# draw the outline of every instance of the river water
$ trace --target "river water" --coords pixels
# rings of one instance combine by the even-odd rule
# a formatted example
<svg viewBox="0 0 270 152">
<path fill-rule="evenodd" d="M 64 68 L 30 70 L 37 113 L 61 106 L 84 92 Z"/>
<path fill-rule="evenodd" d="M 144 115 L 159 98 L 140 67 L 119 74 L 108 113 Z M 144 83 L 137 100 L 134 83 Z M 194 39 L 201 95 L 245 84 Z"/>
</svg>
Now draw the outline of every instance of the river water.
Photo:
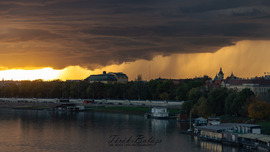
<svg viewBox="0 0 270 152">
<path fill-rule="evenodd" d="M 211 151 L 224 152 L 222 151 L 234 152 L 245 151 L 245 150 L 227 146 L 223 146 L 219 144 L 207 142 L 199 142 L 196 137 L 182 134 L 180 130 L 188 128 L 188 124 L 181 124 L 174 120 L 166 120 L 146 119 L 142 116 L 136 115 L 123 114 L 100 112 L 78 112 L 74 113 L 70 112 L 54 112 L 38 110 L 0 109 L 0 152 L 19 152 L 23 151 L 30 152 L 36 152 L 40 151 L 49 152 L 85 152 L 83 151 L 100 152 L 104 151 L 107 152 L 132 152 L 151 151 L 182 152 Z"/>
</svg>

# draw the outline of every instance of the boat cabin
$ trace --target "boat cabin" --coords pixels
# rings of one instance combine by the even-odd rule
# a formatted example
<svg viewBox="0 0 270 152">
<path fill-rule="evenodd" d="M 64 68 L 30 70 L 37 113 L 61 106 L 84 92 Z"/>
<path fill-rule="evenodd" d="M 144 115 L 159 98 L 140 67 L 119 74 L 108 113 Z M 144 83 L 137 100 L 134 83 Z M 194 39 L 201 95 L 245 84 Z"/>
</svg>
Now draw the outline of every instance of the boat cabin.
<svg viewBox="0 0 270 152">
<path fill-rule="evenodd" d="M 170 118 L 169 117 L 169 113 L 167 112 L 167 108 L 161 107 L 154 107 L 151 109 L 151 113 L 146 113 L 145 116 L 149 118 L 166 119 Z"/>
<path fill-rule="evenodd" d="M 220 125 L 220 118 L 216 117 L 209 117 L 208 120 L 208 125 Z"/>
</svg>

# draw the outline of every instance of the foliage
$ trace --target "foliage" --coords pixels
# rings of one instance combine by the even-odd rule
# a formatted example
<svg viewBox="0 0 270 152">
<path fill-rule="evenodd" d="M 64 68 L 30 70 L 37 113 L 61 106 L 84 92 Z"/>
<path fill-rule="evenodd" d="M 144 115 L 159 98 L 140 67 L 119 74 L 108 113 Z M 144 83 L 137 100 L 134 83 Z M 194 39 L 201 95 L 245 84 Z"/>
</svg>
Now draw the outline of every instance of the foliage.
<svg viewBox="0 0 270 152">
<path fill-rule="evenodd" d="M 233 115 L 248 116 L 248 106 L 253 99 L 254 98 L 254 94 L 250 89 L 246 88 L 242 90 L 239 93 L 231 90 L 229 93 L 228 97 L 225 100 L 225 113 L 228 114 Z"/>
<path fill-rule="evenodd" d="M 181 83 L 176 89 L 176 98 L 177 100 L 181 100 L 185 101 L 189 98 L 188 97 L 187 95 L 189 91 L 193 88 L 197 88 L 203 86 L 205 84 L 205 80 L 203 79 L 201 80 L 186 80 L 186 82 L 185 83 Z"/>
<path fill-rule="evenodd" d="M 137 80 L 129 82 L 125 84 L 118 83 L 112 84 L 106 84 L 98 82 L 92 83 L 85 81 L 68 81 L 64 82 L 59 80 L 49 81 L 44 81 L 40 80 L 30 81 L 11 82 L 3 83 L 0 87 L 0 97 L 31 98 L 80 98 L 103 99 L 152 100 L 178 100 L 185 101 L 180 109 L 188 114 L 191 110 L 193 116 L 201 116 L 206 117 L 214 115 L 222 115 L 226 114 L 230 116 L 243 116 L 241 117 L 249 116 L 255 119 L 262 119 L 267 118 L 268 110 L 264 108 L 269 107 L 269 105 L 265 103 L 254 104 L 254 93 L 249 89 L 243 89 L 242 91 L 238 92 L 221 87 L 207 91 L 204 86 L 206 80 L 202 79 L 191 79 L 181 80 L 178 85 L 174 81 L 161 79 L 152 80 L 148 82 L 142 81 L 142 76 L 138 75 Z"/>
<path fill-rule="evenodd" d="M 207 101 L 208 100 L 204 97 L 200 97 L 198 101 L 195 105 L 191 110 L 193 115 L 194 117 L 194 115 L 198 117 L 200 116 L 204 117 L 208 117 L 212 115 L 211 114 L 208 108 Z"/>
<path fill-rule="evenodd" d="M 261 120 L 264 119 L 268 118 L 270 114 L 270 104 L 264 101 L 255 101 L 251 103 L 250 104 L 248 107 L 248 113 L 250 118 L 255 119 Z"/>
<path fill-rule="evenodd" d="M 192 102 L 193 101 L 184 101 L 184 102 L 181 107 L 181 111 L 186 112 L 184 113 L 189 113 L 189 112 L 192 108 L 193 107 Z"/>
<path fill-rule="evenodd" d="M 234 108 L 238 108 L 233 106 L 235 105 L 234 103 L 234 99 L 237 97 L 238 93 L 236 92 L 230 92 L 230 93 L 225 100 L 225 113 L 230 115 L 234 115 L 237 111 L 238 110 Z"/>
<path fill-rule="evenodd" d="M 267 134 L 270 135 L 270 122 L 269 121 L 265 121 L 263 122 L 259 122 L 258 125 L 261 125 L 261 129 L 263 134 Z"/>
<path fill-rule="evenodd" d="M 97 82 L 93 83 L 90 83 L 86 81 L 68 81 L 64 82 L 59 80 L 49 81 L 38 80 L 32 81 L 24 81 L 16 82 L 18 81 L 10 82 L 6 83 L 0 86 L 0 97 L 7 97 L 30 98 L 81 98 L 104 99 L 118 99 L 141 100 L 176 100 L 176 90 L 178 85 L 173 83 L 173 81 L 169 80 L 152 80 L 148 82 L 143 81 L 140 74 L 136 80 L 137 81 L 132 81 L 125 84 L 118 83 L 112 84 L 106 84 Z"/>
<path fill-rule="evenodd" d="M 225 108 L 225 100 L 228 95 L 228 89 L 226 88 L 220 87 L 222 88 L 218 88 L 210 91 L 208 95 L 207 102 L 207 108 L 209 111 L 211 113 L 215 115 L 221 115 L 225 113 L 224 106 Z"/>
</svg>

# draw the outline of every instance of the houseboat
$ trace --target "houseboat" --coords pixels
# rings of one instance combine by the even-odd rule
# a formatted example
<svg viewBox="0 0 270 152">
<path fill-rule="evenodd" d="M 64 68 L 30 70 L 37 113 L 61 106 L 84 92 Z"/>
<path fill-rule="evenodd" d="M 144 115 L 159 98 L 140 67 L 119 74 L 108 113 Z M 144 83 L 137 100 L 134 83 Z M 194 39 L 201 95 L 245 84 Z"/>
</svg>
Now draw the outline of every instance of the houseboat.
<svg viewBox="0 0 270 152">
<path fill-rule="evenodd" d="M 199 139 L 204 140 L 223 143 L 238 146 L 243 146 L 244 148 L 251 149 L 270 150 L 270 136 L 261 134 L 261 127 L 260 125 L 252 124 L 230 123 L 222 123 L 219 125 L 197 126 L 193 132 L 197 135 Z"/>
<path fill-rule="evenodd" d="M 146 118 L 150 118 L 163 119 L 169 119 L 169 113 L 167 112 L 167 108 L 159 107 L 155 107 L 153 108 L 152 108 L 150 113 L 146 113 L 145 116 Z"/>
<path fill-rule="evenodd" d="M 255 133 L 249 133 L 245 134 L 239 134 L 239 138 L 238 139 L 241 145 L 242 146 L 248 149 L 265 150 L 266 150 L 270 151 L 270 136 L 268 135 L 259 134 Z"/>
</svg>

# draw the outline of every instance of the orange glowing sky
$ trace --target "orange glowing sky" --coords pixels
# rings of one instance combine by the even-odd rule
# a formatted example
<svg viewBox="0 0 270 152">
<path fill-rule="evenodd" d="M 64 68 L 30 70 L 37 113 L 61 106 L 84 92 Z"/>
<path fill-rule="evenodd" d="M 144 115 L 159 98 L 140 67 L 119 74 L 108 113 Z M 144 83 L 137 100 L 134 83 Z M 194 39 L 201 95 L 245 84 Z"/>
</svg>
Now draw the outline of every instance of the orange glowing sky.
<svg viewBox="0 0 270 152">
<path fill-rule="evenodd" d="M 57 70 L 50 68 L 44 68 L 33 70 L 6 70 L 0 71 L 0 78 L 7 80 L 32 80 L 39 79 L 48 80 L 59 79 L 64 81 L 67 80 L 82 80 L 92 74 L 99 74 L 103 71 L 114 72 L 123 72 L 127 74 L 130 80 L 134 80 L 138 74 L 142 74 L 144 80 L 154 79 L 159 77 L 176 79 L 183 78 L 190 78 L 208 75 L 213 78 L 222 66 L 225 76 L 229 76 L 232 72 L 237 76 L 247 78 L 247 77 L 262 76 L 265 72 L 269 71 L 270 59 L 269 60 L 270 52 L 269 50 L 270 46 L 270 41 L 242 41 L 233 46 L 225 47 L 214 53 L 203 53 L 181 54 L 176 54 L 169 56 L 156 56 L 151 61 L 143 60 L 138 60 L 134 62 L 129 62 L 118 65 L 111 65 L 94 70 L 90 70 L 77 66 L 70 66 L 63 69 Z"/>
<path fill-rule="evenodd" d="M 226 77 L 228 76 L 233 72 L 236 76 L 245 78 L 258 76 L 262 76 L 266 72 L 270 71 L 270 41 L 242 41 L 235 44 L 237 45 L 222 48 L 214 53 L 204 53 L 182 54 L 177 54 L 165 57 L 161 56 L 157 56 L 150 61 L 144 60 L 138 60 L 134 62 L 124 63 L 120 65 L 113 65 L 109 66 L 93 71 L 84 69 L 80 67 L 71 67 L 64 69 L 62 74 L 59 78 L 64 80 L 69 79 L 75 79 L 77 78 L 82 79 L 86 78 L 90 74 L 99 74 L 103 71 L 114 71 L 116 72 L 121 71 L 125 73 L 129 76 L 130 80 L 134 80 L 138 74 L 142 74 L 143 79 L 147 80 L 154 79 L 159 77 L 176 79 L 183 78 L 191 78 L 207 75 L 213 78 L 218 71 L 221 66 Z M 74 71 L 77 70 L 74 73 L 68 71 Z M 68 74 L 72 73 L 72 75 Z"/>
</svg>

